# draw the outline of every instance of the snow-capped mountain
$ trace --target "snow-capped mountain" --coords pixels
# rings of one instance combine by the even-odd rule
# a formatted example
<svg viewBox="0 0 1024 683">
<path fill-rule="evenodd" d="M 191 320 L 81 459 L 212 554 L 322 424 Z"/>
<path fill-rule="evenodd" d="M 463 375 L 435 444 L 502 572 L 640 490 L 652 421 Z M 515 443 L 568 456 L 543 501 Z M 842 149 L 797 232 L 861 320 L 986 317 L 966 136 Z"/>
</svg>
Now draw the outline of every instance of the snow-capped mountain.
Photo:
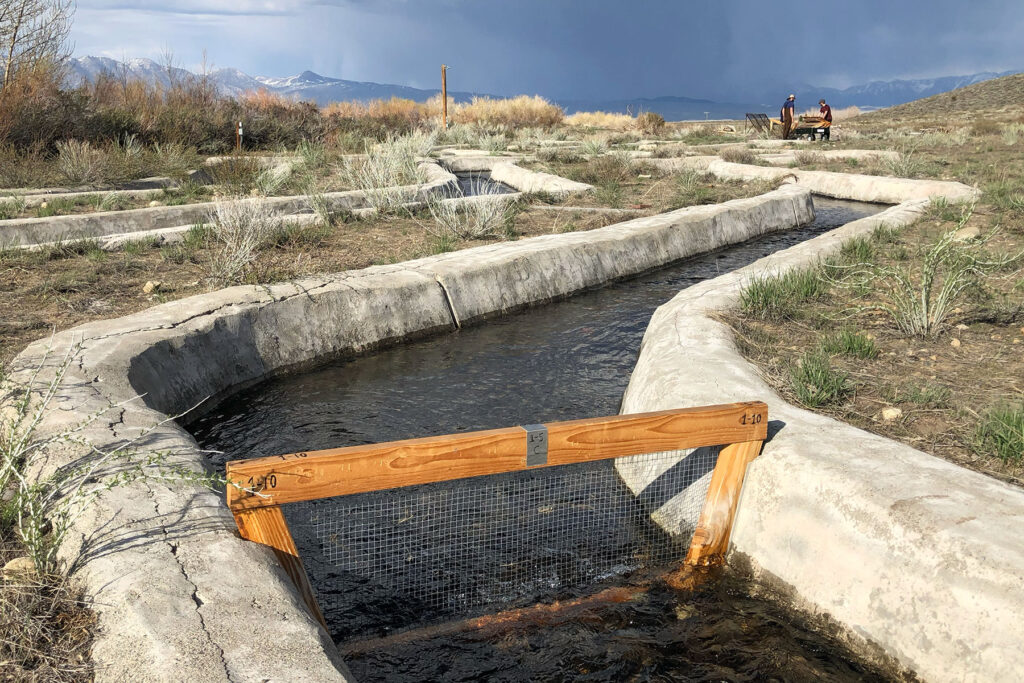
<svg viewBox="0 0 1024 683">
<path fill-rule="evenodd" d="M 235 68 L 219 68 L 206 75 L 224 95 L 235 95 L 261 89 L 305 100 L 312 100 L 322 105 L 338 101 L 384 99 L 397 97 L 423 101 L 436 94 L 439 90 L 419 89 L 406 86 L 344 80 L 323 76 L 307 70 L 295 76 L 283 77 L 251 76 Z M 129 78 L 169 85 L 173 79 L 180 80 L 199 77 L 184 69 L 173 67 L 169 70 L 151 59 L 133 59 L 122 62 L 110 58 L 89 56 L 69 59 L 69 84 L 74 85 L 87 81 L 92 83 L 99 74 L 107 74 L 115 78 Z M 468 101 L 476 94 L 449 90 L 449 96 L 455 101 Z"/>
<path fill-rule="evenodd" d="M 671 120 L 686 118 L 704 118 L 707 111 L 711 118 L 742 118 L 746 111 L 773 111 L 788 91 L 798 93 L 798 102 L 809 105 L 824 96 L 835 107 L 856 106 L 874 108 L 896 105 L 1016 72 L 1009 71 L 1002 73 L 985 72 L 969 75 L 928 79 L 877 81 L 842 89 L 803 85 L 784 85 L 758 93 L 744 93 L 743 97 L 729 98 L 740 104 L 672 96 L 651 98 L 560 102 L 569 114 L 575 111 L 654 111 Z M 420 89 L 407 86 L 345 80 L 325 76 L 309 71 L 286 77 L 251 76 L 235 68 L 221 68 L 206 74 L 224 95 L 235 95 L 263 88 L 282 95 L 314 101 L 322 105 L 338 101 L 363 101 L 396 97 L 423 101 L 439 93 L 437 89 Z M 168 68 L 149 59 L 133 59 L 122 62 L 109 58 L 90 56 L 70 59 L 69 82 L 73 84 L 94 80 L 102 72 L 117 78 L 135 78 L 168 85 L 171 81 L 197 77 L 186 69 Z M 475 93 L 449 91 L 449 96 L 456 102 L 469 101 Z M 762 104 L 742 104 L 759 100 Z"/>
</svg>

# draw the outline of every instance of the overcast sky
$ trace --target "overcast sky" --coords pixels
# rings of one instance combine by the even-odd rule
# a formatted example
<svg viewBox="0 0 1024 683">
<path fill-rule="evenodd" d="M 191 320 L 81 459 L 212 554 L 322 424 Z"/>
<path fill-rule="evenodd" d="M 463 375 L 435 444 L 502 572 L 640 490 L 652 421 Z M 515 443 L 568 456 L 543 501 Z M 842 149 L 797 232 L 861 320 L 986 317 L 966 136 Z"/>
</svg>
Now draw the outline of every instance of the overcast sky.
<svg viewBox="0 0 1024 683">
<path fill-rule="evenodd" d="M 205 47 L 213 67 L 235 67 L 252 75 L 287 76 L 307 69 L 338 78 L 435 88 L 441 62 L 451 64 L 450 89 L 498 94 L 537 93 L 554 98 L 611 98 L 671 95 L 739 100 L 745 88 L 804 83 L 841 88 L 870 81 L 1024 69 L 1024 0 L 848 0 L 844 2 L 779 3 L 758 0 L 230 0 L 79 0 L 73 33 L 76 56 L 156 57 L 169 48 L 180 66 L 195 68 Z"/>
</svg>

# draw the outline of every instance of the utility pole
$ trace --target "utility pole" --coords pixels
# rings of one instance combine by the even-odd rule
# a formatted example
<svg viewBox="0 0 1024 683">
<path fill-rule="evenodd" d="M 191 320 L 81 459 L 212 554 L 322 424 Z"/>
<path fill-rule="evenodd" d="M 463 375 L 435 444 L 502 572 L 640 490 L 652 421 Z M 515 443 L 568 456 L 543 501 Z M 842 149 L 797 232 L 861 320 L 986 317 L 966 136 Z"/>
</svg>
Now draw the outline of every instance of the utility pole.
<svg viewBox="0 0 1024 683">
<path fill-rule="evenodd" d="M 442 64 L 441 68 L 442 80 L 442 119 L 443 129 L 447 130 L 448 126 L 447 119 L 447 96 L 446 77 L 447 65 Z"/>
</svg>

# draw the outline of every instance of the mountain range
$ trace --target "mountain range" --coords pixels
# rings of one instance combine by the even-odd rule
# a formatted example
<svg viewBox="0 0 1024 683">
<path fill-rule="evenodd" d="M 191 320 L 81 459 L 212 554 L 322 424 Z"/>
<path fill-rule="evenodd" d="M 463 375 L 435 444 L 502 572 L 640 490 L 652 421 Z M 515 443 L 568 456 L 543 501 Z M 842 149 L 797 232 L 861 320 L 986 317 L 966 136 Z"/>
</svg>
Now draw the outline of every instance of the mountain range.
<svg viewBox="0 0 1024 683">
<path fill-rule="evenodd" d="M 927 79 L 876 81 L 843 89 L 828 88 L 804 84 L 750 93 L 732 102 L 669 95 L 651 98 L 596 100 L 554 99 L 569 113 L 580 111 L 639 112 L 654 111 L 669 120 L 742 118 L 746 112 L 766 112 L 772 115 L 785 96 L 784 89 L 797 93 L 801 109 L 809 106 L 823 96 L 835 107 L 857 106 L 870 109 L 892 106 L 1017 72 L 1008 71 L 1001 73 L 985 72 L 964 76 L 955 76 Z M 309 71 L 283 78 L 249 75 L 235 68 L 220 68 L 206 74 L 224 95 L 236 95 L 249 91 L 263 89 L 289 97 L 314 101 L 322 105 L 335 101 L 385 99 L 397 97 L 423 101 L 437 94 L 440 90 L 412 88 L 408 86 L 346 80 L 324 76 Z M 68 82 L 73 85 L 94 79 L 102 73 L 169 85 L 172 81 L 195 77 L 193 73 L 177 67 L 167 67 L 145 58 L 120 61 L 105 57 L 88 56 L 70 59 Z M 449 97 L 456 102 L 468 101 L 485 93 L 449 91 Z"/>
</svg>

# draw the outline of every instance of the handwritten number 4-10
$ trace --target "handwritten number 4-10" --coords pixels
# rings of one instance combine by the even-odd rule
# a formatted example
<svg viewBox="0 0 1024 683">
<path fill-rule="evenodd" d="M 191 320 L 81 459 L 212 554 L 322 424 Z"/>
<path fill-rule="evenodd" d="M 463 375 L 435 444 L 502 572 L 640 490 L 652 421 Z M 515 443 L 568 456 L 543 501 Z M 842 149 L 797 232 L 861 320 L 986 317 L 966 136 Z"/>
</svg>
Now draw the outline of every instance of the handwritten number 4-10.
<svg viewBox="0 0 1024 683">
<path fill-rule="evenodd" d="M 247 482 L 249 488 L 255 490 L 261 490 L 265 488 L 276 488 L 277 480 L 275 474 L 267 475 L 269 476 L 256 478 L 250 477 Z"/>
<path fill-rule="evenodd" d="M 752 424 L 760 424 L 763 420 L 763 414 L 754 414 L 750 415 L 744 414 L 741 418 L 741 424 L 745 425 Z"/>
</svg>

